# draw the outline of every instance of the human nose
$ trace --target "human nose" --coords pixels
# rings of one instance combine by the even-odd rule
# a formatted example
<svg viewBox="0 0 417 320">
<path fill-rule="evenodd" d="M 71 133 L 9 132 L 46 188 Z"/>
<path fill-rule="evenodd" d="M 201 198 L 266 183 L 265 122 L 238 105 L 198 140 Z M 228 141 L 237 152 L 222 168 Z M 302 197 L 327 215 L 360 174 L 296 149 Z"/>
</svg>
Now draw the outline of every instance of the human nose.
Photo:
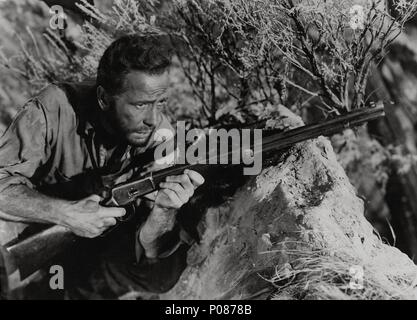
<svg viewBox="0 0 417 320">
<path fill-rule="evenodd" d="M 158 116 L 158 112 L 154 106 L 151 106 L 146 112 L 145 117 L 143 121 L 145 124 L 151 127 L 155 126 Z"/>
</svg>

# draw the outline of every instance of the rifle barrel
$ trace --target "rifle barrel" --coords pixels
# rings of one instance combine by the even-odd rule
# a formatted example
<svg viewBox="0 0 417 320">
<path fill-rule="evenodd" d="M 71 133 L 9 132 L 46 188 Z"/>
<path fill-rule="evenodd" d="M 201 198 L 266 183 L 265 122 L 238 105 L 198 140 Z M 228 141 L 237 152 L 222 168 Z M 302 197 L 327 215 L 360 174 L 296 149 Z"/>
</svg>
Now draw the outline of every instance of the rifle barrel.
<svg viewBox="0 0 417 320">
<path fill-rule="evenodd" d="M 262 139 L 262 145 L 261 152 L 273 150 L 279 151 L 297 143 L 322 136 L 328 136 L 373 120 L 383 117 L 385 114 L 383 105 L 379 105 L 374 107 L 355 111 L 349 113 L 321 123 L 303 126 L 286 131 L 281 131 L 275 134 L 276 130 L 269 130 L 269 135 Z M 179 175 L 186 169 L 193 169 L 202 173 L 207 166 L 207 164 L 180 164 L 160 170 L 152 176 L 155 181 L 159 181 L 169 175 Z M 226 151 L 227 157 L 232 157 L 233 151 Z M 223 155 L 218 155 L 217 158 L 219 158 Z M 208 163 L 207 158 L 205 163 Z"/>
</svg>

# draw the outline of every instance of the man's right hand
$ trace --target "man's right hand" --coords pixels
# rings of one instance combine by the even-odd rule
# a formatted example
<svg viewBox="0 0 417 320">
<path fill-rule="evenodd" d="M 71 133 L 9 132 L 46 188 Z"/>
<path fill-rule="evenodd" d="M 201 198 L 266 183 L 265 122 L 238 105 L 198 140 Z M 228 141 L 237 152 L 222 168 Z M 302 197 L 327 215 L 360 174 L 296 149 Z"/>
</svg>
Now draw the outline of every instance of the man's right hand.
<svg viewBox="0 0 417 320">
<path fill-rule="evenodd" d="M 94 238 L 100 235 L 111 226 L 116 224 L 116 218 L 124 216 L 126 212 L 124 208 L 112 207 L 104 207 L 99 204 L 101 198 L 97 195 L 93 195 L 89 197 L 78 201 L 68 203 L 64 208 L 64 217 L 61 224 L 71 230 L 75 234 L 81 237 Z"/>
</svg>

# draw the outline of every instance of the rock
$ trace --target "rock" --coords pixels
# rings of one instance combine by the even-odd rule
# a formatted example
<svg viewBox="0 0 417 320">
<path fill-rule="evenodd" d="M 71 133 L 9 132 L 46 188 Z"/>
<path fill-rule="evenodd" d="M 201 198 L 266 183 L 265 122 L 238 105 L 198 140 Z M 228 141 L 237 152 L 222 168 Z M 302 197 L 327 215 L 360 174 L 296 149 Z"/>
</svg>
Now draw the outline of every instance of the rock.
<svg viewBox="0 0 417 320">
<path fill-rule="evenodd" d="M 331 139 L 332 145 L 336 152 L 338 160 L 348 176 L 350 181 L 357 191 L 358 196 L 365 199 L 365 216 L 367 219 L 382 237 L 389 239 L 389 243 L 395 245 L 395 237 L 392 233 L 389 222 L 391 218 L 391 213 L 385 200 L 387 183 L 389 179 L 390 169 L 390 154 L 379 142 L 368 134 L 367 127 L 360 127 L 353 130 L 345 130 L 343 134 L 334 135 Z"/>
<path fill-rule="evenodd" d="M 362 298 L 366 299 L 405 298 L 416 298 L 415 280 L 417 276 L 417 268 L 409 258 L 397 249 L 384 244 L 374 233 L 372 226 L 365 218 L 363 201 L 356 196 L 356 192 L 337 160 L 328 138 L 321 138 L 298 144 L 280 156 L 277 162 L 264 168 L 260 175 L 249 179 L 244 186 L 238 189 L 231 200 L 219 206 L 208 208 L 201 225 L 201 242 L 192 247 L 188 255 L 189 265 L 176 286 L 160 297 L 163 299 L 316 299 Z M 286 117 L 281 121 L 291 121 Z"/>
</svg>

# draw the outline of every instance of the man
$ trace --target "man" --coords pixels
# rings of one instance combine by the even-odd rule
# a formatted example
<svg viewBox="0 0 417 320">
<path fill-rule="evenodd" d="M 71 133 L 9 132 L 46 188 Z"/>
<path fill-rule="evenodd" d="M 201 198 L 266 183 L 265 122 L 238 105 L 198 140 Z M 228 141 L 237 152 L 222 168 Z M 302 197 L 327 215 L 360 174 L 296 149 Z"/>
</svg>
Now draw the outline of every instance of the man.
<svg viewBox="0 0 417 320">
<path fill-rule="evenodd" d="M 171 51 L 167 40 L 163 36 L 147 37 L 129 35 L 118 39 L 107 48 L 99 63 L 96 83 L 70 83 L 50 85 L 24 106 L 0 140 L 0 218 L 23 222 L 50 223 L 64 226 L 80 237 L 95 238 L 116 223 L 116 219 L 125 215 L 125 208 L 103 207 L 98 203 L 113 185 L 125 181 L 138 171 L 139 157 L 156 145 L 156 135 L 159 128 L 172 129 L 163 113 L 167 97 Z M 169 177 L 160 186 L 148 215 L 137 223 L 133 232 L 117 240 L 124 245 L 113 246 L 95 271 L 95 284 L 100 283 L 104 290 L 90 287 L 93 297 L 116 297 L 131 289 L 142 291 L 166 291 L 173 285 L 184 267 L 184 249 L 179 249 L 185 239 L 176 224 L 176 214 L 179 208 L 189 201 L 195 189 L 205 181 L 196 171 L 185 171 L 182 175 Z M 103 282 L 112 283 L 106 287 Z"/>
</svg>

